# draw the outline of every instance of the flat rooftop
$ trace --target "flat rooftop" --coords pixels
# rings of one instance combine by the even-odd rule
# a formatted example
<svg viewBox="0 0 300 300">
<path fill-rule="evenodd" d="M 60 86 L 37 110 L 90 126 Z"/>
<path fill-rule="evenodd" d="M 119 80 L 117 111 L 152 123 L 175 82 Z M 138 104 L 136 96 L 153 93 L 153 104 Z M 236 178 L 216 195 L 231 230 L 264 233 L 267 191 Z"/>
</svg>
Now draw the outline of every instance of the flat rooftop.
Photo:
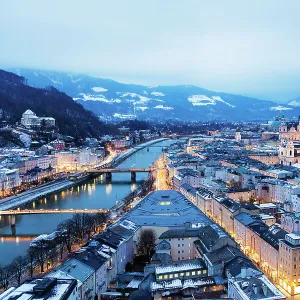
<svg viewBox="0 0 300 300">
<path fill-rule="evenodd" d="M 131 221 L 138 225 L 142 226 L 175 227 L 183 227 L 186 222 L 195 223 L 202 223 L 206 225 L 212 224 L 212 222 L 206 215 L 180 193 L 173 190 L 164 190 L 162 191 L 157 191 L 153 192 L 147 196 L 138 204 L 121 219 L 123 219 Z"/>
</svg>

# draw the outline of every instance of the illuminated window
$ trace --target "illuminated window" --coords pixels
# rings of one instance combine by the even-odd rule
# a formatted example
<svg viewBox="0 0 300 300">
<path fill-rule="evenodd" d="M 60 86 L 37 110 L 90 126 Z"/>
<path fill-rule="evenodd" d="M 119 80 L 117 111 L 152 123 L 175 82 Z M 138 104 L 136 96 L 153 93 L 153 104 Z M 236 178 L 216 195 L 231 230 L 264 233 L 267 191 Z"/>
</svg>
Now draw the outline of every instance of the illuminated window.
<svg viewBox="0 0 300 300">
<path fill-rule="evenodd" d="M 180 276 L 184 276 L 184 273 L 180 273 Z"/>
<path fill-rule="evenodd" d="M 178 273 L 175 273 L 174 276 L 174 278 L 178 278 Z"/>
<path fill-rule="evenodd" d="M 169 274 L 169 278 L 172 279 L 173 278 L 173 274 Z"/>
<path fill-rule="evenodd" d="M 161 205 L 165 206 L 163 205 L 169 205 L 172 203 L 169 201 L 161 201 L 160 204 Z"/>
<path fill-rule="evenodd" d="M 164 279 L 163 278 L 162 275 L 158 276 L 159 281 L 160 280 Z"/>
<path fill-rule="evenodd" d="M 186 276 L 190 276 L 190 272 L 186 272 Z"/>
<path fill-rule="evenodd" d="M 201 270 L 199 270 L 198 272 L 197 270 L 197 275 L 200 275 L 201 274 Z"/>
<path fill-rule="evenodd" d="M 190 272 L 193 274 L 191 275 L 195 275 L 195 271 Z"/>
<path fill-rule="evenodd" d="M 168 279 L 168 275 L 164 275 L 164 279 Z"/>
<path fill-rule="evenodd" d="M 206 274 L 208 272 L 205 270 L 203 270 L 203 274 Z"/>
</svg>

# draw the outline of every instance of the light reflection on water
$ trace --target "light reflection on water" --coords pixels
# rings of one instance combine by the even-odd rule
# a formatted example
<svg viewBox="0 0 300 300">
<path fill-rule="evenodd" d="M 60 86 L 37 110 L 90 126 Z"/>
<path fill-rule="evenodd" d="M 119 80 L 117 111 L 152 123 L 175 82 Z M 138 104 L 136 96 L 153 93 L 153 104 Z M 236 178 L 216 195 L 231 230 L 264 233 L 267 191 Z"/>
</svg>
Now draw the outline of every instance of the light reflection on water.
<svg viewBox="0 0 300 300">
<path fill-rule="evenodd" d="M 95 208 L 109 208 L 115 205 L 116 201 L 120 201 L 131 192 L 134 191 L 147 176 L 145 173 L 137 173 L 137 183 L 130 183 L 130 175 L 123 173 L 114 173 L 112 179 L 112 183 L 106 184 L 105 176 L 98 176 L 76 186 L 41 199 L 27 205 L 26 208 L 46 209 Z M 39 215 L 16 215 L 16 227 L 12 230 L 8 216 L 0 217 L 0 234 L 11 235 L 11 241 L 7 237 L 1 238 L 1 246 L 0 265 L 8 262 L 18 255 L 24 255 L 30 242 L 29 236 L 33 237 L 45 233 L 50 233 L 54 231 L 59 223 L 72 216 L 69 214 L 43 214 Z M 161 148 L 156 147 L 150 148 L 149 152 L 145 149 L 138 152 L 120 165 L 120 168 L 127 168 L 134 164 L 138 167 L 148 167 L 157 157 L 161 155 Z M 170 142 L 164 142 L 162 146 L 167 146 Z M 20 235 L 17 243 L 16 236 Z"/>
</svg>

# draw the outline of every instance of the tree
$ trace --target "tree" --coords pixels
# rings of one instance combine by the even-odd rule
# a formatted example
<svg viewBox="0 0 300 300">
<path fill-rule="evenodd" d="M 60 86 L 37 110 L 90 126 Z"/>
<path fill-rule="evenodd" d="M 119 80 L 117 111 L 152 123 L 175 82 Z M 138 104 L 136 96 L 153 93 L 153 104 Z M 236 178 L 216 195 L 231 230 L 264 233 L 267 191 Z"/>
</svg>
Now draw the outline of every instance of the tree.
<svg viewBox="0 0 300 300">
<path fill-rule="evenodd" d="M 145 229 L 143 230 L 142 230 L 138 239 L 137 250 L 138 255 L 142 255 L 146 257 L 149 262 L 151 258 L 152 249 L 155 247 L 156 235 L 155 231 L 151 229 Z"/>
<path fill-rule="evenodd" d="M 95 215 L 96 220 L 96 224 L 97 226 L 101 226 L 103 223 L 107 222 L 108 218 L 108 217 L 107 213 L 100 213 L 100 212 Z"/>
<path fill-rule="evenodd" d="M 12 269 L 8 266 L 0 266 L 0 285 L 1 289 L 6 290 L 8 290 L 7 289 L 9 285 L 9 280 L 12 273 L 11 270 Z"/>
<path fill-rule="evenodd" d="M 21 281 L 22 274 L 23 274 L 27 264 L 27 262 L 25 258 L 21 256 L 17 256 L 13 261 L 11 265 L 12 271 L 15 276 L 17 283 L 18 287 L 20 285 Z"/>
<path fill-rule="evenodd" d="M 31 247 L 30 247 L 27 252 L 27 259 L 29 263 L 29 273 L 30 277 L 33 277 L 34 264 L 35 260 L 35 252 L 33 248 Z"/>
<path fill-rule="evenodd" d="M 48 249 L 47 245 L 44 240 L 39 240 L 39 242 L 38 240 L 33 248 L 32 246 L 32 250 L 37 263 L 39 264 L 40 268 L 40 272 L 43 273 L 44 271 L 44 269 L 45 263 L 48 257 Z"/>
<path fill-rule="evenodd" d="M 69 219 L 62 222 L 58 225 L 57 229 L 60 233 L 60 237 L 59 237 L 61 242 L 60 244 L 60 248 L 61 260 L 64 249 L 65 246 L 70 254 L 71 252 L 72 246 L 74 239 L 74 227 L 73 220 L 71 219 Z"/>
<path fill-rule="evenodd" d="M 82 241 L 84 238 L 86 222 L 86 215 L 82 213 L 83 214 L 74 214 L 72 219 L 74 228 L 74 236 L 80 241 Z"/>
</svg>

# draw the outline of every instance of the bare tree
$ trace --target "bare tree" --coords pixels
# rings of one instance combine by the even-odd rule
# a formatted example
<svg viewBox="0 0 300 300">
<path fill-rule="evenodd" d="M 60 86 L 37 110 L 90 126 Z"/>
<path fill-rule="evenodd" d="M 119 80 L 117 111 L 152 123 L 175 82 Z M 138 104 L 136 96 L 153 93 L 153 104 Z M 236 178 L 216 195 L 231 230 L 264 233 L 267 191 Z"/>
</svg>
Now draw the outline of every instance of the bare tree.
<svg viewBox="0 0 300 300">
<path fill-rule="evenodd" d="M 85 216 L 84 229 L 85 233 L 89 236 L 87 237 L 90 238 L 92 232 L 95 231 L 96 219 L 94 215 L 87 215 Z"/>
<path fill-rule="evenodd" d="M 155 231 L 151 229 L 145 229 L 141 231 L 141 232 L 138 239 L 137 250 L 138 255 L 142 255 L 146 257 L 149 262 L 151 258 L 151 253 L 153 248 L 155 247 L 156 235 Z"/>
<path fill-rule="evenodd" d="M 81 241 L 84 239 L 86 218 L 85 214 L 75 214 L 72 219 L 74 228 L 74 236 Z"/>
<path fill-rule="evenodd" d="M 45 264 L 47 260 L 48 256 L 48 246 L 45 242 L 44 240 L 41 240 L 37 241 L 34 247 L 32 247 L 36 261 L 39 264 L 40 268 L 40 272 L 43 273 L 44 271 Z"/>
<path fill-rule="evenodd" d="M 20 285 L 22 276 L 26 267 L 27 263 L 26 259 L 25 258 L 21 256 L 17 256 L 13 261 L 11 265 L 12 271 L 16 279 L 18 286 Z"/>
<path fill-rule="evenodd" d="M 96 224 L 97 226 L 101 226 L 103 223 L 107 222 L 108 217 L 107 213 L 97 213 L 95 216 L 96 220 Z"/>
<path fill-rule="evenodd" d="M 1 289 L 6 290 L 9 286 L 9 280 L 12 274 L 11 269 L 9 266 L 0 266 L 0 285 Z"/>
<path fill-rule="evenodd" d="M 74 233 L 75 231 L 73 221 L 74 220 L 71 219 L 64 221 L 58 225 L 57 230 L 61 233 L 59 234 L 60 242 L 60 248 L 61 258 L 62 260 L 62 256 L 64 249 L 65 246 L 70 254 L 71 252 L 72 246 L 74 239 Z"/>
<path fill-rule="evenodd" d="M 35 258 L 35 253 L 34 249 L 30 247 L 27 252 L 27 256 L 29 276 L 32 277 L 33 277 L 34 266 Z"/>
</svg>

